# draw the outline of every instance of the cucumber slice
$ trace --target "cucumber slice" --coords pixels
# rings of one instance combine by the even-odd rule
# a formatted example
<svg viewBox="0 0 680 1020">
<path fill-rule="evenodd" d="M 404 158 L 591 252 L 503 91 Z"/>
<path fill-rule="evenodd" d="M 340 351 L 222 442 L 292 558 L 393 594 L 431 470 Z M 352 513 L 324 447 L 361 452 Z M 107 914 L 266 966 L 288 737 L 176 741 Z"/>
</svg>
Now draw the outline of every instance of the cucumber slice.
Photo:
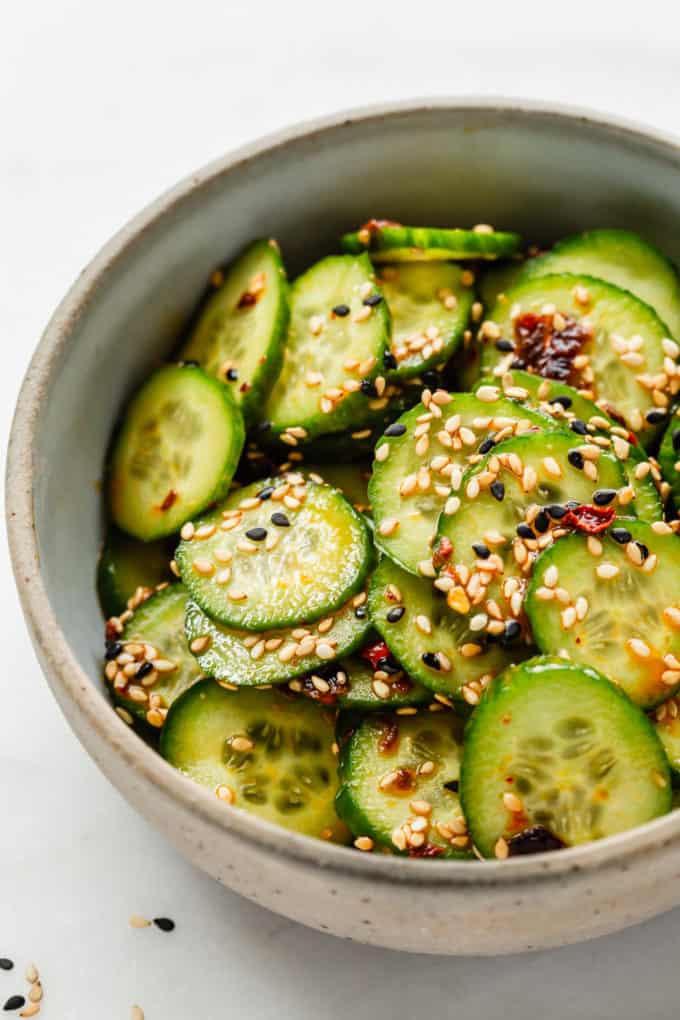
<svg viewBox="0 0 680 1020">
<path fill-rule="evenodd" d="M 281 370 L 283 358 L 283 346 L 289 317 L 288 290 L 284 265 L 276 241 L 260 240 L 251 244 L 227 270 L 213 274 L 213 289 L 202 309 L 180 356 L 182 360 L 197 362 L 210 374 L 229 386 L 248 423 L 257 417 L 263 401 Z"/>
<path fill-rule="evenodd" d="M 680 281 L 674 265 L 657 249 L 638 235 L 625 230 L 613 229 L 597 229 L 560 240 L 551 250 L 526 262 L 521 274 L 521 281 L 547 275 L 567 273 L 597 277 L 628 291 L 653 308 L 673 336 L 680 336 Z"/>
<path fill-rule="evenodd" d="M 575 662 L 594 667 L 621 687 L 635 703 L 648 709 L 665 700 L 680 687 L 680 648 L 680 541 L 663 521 L 653 525 L 639 520 L 620 518 L 594 543 L 578 533 L 561 538 L 536 561 L 525 604 L 535 641 L 542 651 L 564 650 Z"/>
<path fill-rule="evenodd" d="M 554 421 L 577 434 L 599 436 L 596 443 L 612 451 L 622 463 L 628 482 L 634 490 L 637 515 L 643 519 L 651 521 L 663 519 L 663 502 L 658 486 L 662 480 L 657 466 L 647 459 L 642 449 L 634 444 L 632 434 L 596 404 L 567 384 L 533 375 L 521 370 L 508 370 L 501 380 L 503 391 L 512 393 L 513 397 L 551 417 Z M 496 384 L 494 379 L 487 377 L 476 385 L 475 389 Z"/>
<path fill-rule="evenodd" d="M 517 854 L 585 843 L 631 829 L 671 810 L 671 785 L 663 748 L 647 717 L 598 672 L 556 658 L 538 657 L 505 672 L 489 689 L 466 729 L 460 784 L 462 804 L 474 845 L 483 856 L 503 858 Z"/>
<path fill-rule="evenodd" d="M 150 541 L 176 533 L 183 523 L 226 494 L 238 462 L 244 442 L 243 418 L 227 388 L 195 366 L 168 365 L 154 373 L 134 396 L 125 413 L 121 429 L 113 448 L 109 482 L 110 509 L 113 522 L 124 531 L 143 541 Z"/>
<path fill-rule="evenodd" d="M 667 336 L 667 329 L 653 310 L 626 291 L 592 277 L 563 274 L 533 278 L 517 286 L 492 309 L 479 334 L 482 342 L 482 372 L 501 377 L 508 368 L 526 368 L 531 372 L 574 384 L 586 396 L 600 402 L 639 436 L 644 446 L 651 446 L 667 413 L 670 398 L 680 389 L 680 381 L 675 364 L 678 348 Z"/>
<path fill-rule="evenodd" d="M 531 432 L 503 441 L 464 474 L 460 487 L 460 505 L 441 515 L 434 558 L 446 563 L 441 576 L 453 585 L 447 595 L 449 605 L 464 614 L 490 600 L 498 600 L 502 615 L 517 621 L 518 612 L 511 609 L 538 553 L 563 531 L 564 504 L 570 500 L 578 504 L 593 504 L 595 491 L 612 493 L 606 504 L 625 506 L 631 513 L 633 493 L 625 484 L 625 476 L 620 463 L 613 455 L 592 444 L 577 442 L 581 437 L 561 431 Z M 561 511 L 548 513 L 546 507 L 559 506 Z"/>
<path fill-rule="evenodd" d="M 492 265 L 484 271 L 477 283 L 477 287 L 482 304 L 487 309 L 492 308 L 497 302 L 501 295 L 505 295 L 516 285 L 523 273 L 525 265 L 524 260 L 505 262 Z"/>
<path fill-rule="evenodd" d="M 210 680 L 198 683 L 174 704 L 162 733 L 160 751 L 166 760 L 185 775 L 211 790 L 224 803 L 300 833 L 327 839 L 341 839 L 342 829 L 334 810 L 334 799 L 337 788 L 336 761 L 332 748 L 334 737 L 333 716 L 305 699 L 294 699 L 275 691 L 242 690 L 231 693 Z"/>
<path fill-rule="evenodd" d="M 675 697 L 671 697 L 656 709 L 652 717 L 653 726 L 665 750 L 672 773 L 673 783 L 677 787 L 680 776 L 680 700 Z"/>
<path fill-rule="evenodd" d="M 311 463 L 304 462 L 304 472 L 309 476 L 313 475 L 339 490 L 356 510 L 365 513 L 370 512 L 370 505 L 368 493 L 368 484 L 371 474 L 371 462 L 359 462 L 346 464 L 332 463 Z"/>
<path fill-rule="evenodd" d="M 271 424 L 268 436 L 280 436 L 290 447 L 319 435 L 354 427 L 371 403 L 382 396 L 374 390 L 385 382 L 370 384 L 382 375 L 383 357 L 389 337 L 390 321 L 387 306 L 375 284 L 373 268 L 367 256 L 331 256 L 314 265 L 292 285 L 290 299 L 291 315 L 282 370 L 264 408 L 264 419 Z"/>
<path fill-rule="evenodd" d="M 662 440 L 658 456 L 660 467 L 673 499 L 676 509 L 680 507 L 680 422 L 677 409 L 671 418 Z"/>
<path fill-rule="evenodd" d="M 255 483 L 232 494 L 216 511 L 183 530 L 185 534 L 175 556 L 183 580 L 193 598 L 209 617 L 232 628 L 263 631 L 311 623 L 335 611 L 361 588 L 371 563 L 372 549 L 369 532 L 362 516 L 356 512 L 337 490 L 314 482 L 295 472 Z"/>
<path fill-rule="evenodd" d="M 347 678 L 347 689 L 339 692 L 338 705 L 344 710 L 368 711 L 401 708 L 429 704 L 432 699 L 431 691 L 410 678 L 402 672 L 388 675 L 385 679 L 376 678 L 376 672 L 369 663 L 357 655 L 339 663 Z"/>
<path fill-rule="evenodd" d="M 136 610 L 120 638 L 107 643 L 105 676 L 110 685 L 115 702 L 134 717 L 145 721 L 155 728 L 163 726 L 168 709 L 179 696 L 199 679 L 201 672 L 194 656 L 190 653 L 184 634 L 184 619 L 188 593 L 182 584 L 175 583 L 154 594 Z"/>
<path fill-rule="evenodd" d="M 419 404 L 389 426 L 376 448 L 373 472 L 369 486 L 369 498 L 376 526 L 375 539 L 380 548 L 406 570 L 418 574 L 420 564 L 430 561 L 432 544 L 440 514 L 452 494 L 458 492 L 462 475 L 472 456 L 487 442 L 493 445 L 494 434 L 511 435 L 533 426 L 542 428 L 546 427 L 546 418 L 509 399 L 500 397 L 492 402 L 485 402 L 470 394 L 449 394 L 441 390 L 433 394 L 427 405 Z"/>
<path fill-rule="evenodd" d="M 431 582 L 409 575 L 386 557 L 381 561 L 371 580 L 369 592 L 369 611 L 375 628 L 383 638 L 392 654 L 409 676 L 433 691 L 473 705 L 477 704 L 484 686 L 510 663 L 526 658 L 526 648 L 514 626 L 508 630 L 503 622 L 497 635 L 489 635 L 476 629 L 484 613 L 465 616 L 448 609 L 445 593 L 432 586 Z"/>
<path fill-rule="evenodd" d="M 187 604 L 185 625 L 188 645 L 195 652 L 203 674 L 239 686 L 254 686 L 273 683 L 281 683 L 322 666 L 330 660 L 349 653 L 361 645 L 370 629 L 368 615 L 363 605 L 367 596 L 361 592 L 342 607 L 314 625 L 256 633 L 233 630 L 211 620 L 194 601 Z"/>
<path fill-rule="evenodd" d="M 393 378 L 409 378 L 445 362 L 453 355 L 461 341 L 468 322 L 474 298 L 472 287 L 463 285 L 464 271 L 458 266 L 447 263 L 407 263 L 396 266 L 388 265 L 382 267 L 377 278 L 391 314 L 392 328 L 390 351 L 398 366 L 389 374 Z"/>
<path fill-rule="evenodd" d="M 516 233 L 498 232 L 486 228 L 473 230 L 405 226 L 387 221 L 371 220 L 357 231 L 343 235 L 340 245 L 344 251 L 354 254 L 369 251 L 374 262 L 400 262 L 452 260 L 483 260 L 510 257 L 519 250 L 521 239 Z"/>
<path fill-rule="evenodd" d="M 173 579 L 169 565 L 173 555 L 173 546 L 166 539 L 153 543 L 142 543 L 112 528 L 108 534 L 99 560 L 97 572 L 97 587 L 100 604 L 105 617 L 118 616 L 128 608 L 128 601 L 148 597 L 157 586 Z"/>
<path fill-rule="evenodd" d="M 460 771 L 463 723 L 454 713 L 443 711 L 435 715 L 426 711 L 410 717 L 394 715 L 366 717 L 342 748 L 340 763 L 340 788 L 336 800 L 336 808 L 355 836 L 370 838 L 378 845 L 394 852 L 426 857 L 468 858 L 472 856 L 466 827 L 456 790 Z"/>
</svg>

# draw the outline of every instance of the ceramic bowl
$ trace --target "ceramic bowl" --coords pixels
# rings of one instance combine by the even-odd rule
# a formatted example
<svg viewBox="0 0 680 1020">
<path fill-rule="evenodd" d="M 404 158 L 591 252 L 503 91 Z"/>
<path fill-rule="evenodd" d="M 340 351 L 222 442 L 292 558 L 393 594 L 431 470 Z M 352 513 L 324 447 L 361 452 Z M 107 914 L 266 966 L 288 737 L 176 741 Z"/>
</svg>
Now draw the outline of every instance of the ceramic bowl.
<svg viewBox="0 0 680 1020">
<path fill-rule="evenodd" d="M 288 130 L 245 147 L 191 176 L 149 207 L 111 240 L 81 275 L 55 313 L 34 355 L 20 394 L 10 444 L 7 483 L 8 527 L 17 585 L 36 651 L 53 692 L 84 747 L 122 794 L 190 860 L 230 888 L 267 907 L 323 931 L 395 949 L 444 954 L 494 954 L 554 946 L 603 934 L 647 918 L 680 902 L 680 811 L 612 839 L 554 854 L 487 863 L 422 861 L 362 853 L 299 836 L 222 805 L 212 794 L 175 772 L 111 711 L 100 677 L 102 623 L 95 596 L 95 565 L 102 534 L 102 503 L 96 485 L 113 425 L 128 394 L 167 351 L 212 268 L 261 234 L 279 238 L 291 274 L 336 246 L 339 233 L 372 216 L 387 216 L 404 222 L 461 225 L 489 222 L 540 242 L 593 226 L 622 226 L 641 232 L 680 262 L 680 146 L 656 133 L 582 112 L 513 101 L 437 99 L 346 113 Z"/>
</svg>

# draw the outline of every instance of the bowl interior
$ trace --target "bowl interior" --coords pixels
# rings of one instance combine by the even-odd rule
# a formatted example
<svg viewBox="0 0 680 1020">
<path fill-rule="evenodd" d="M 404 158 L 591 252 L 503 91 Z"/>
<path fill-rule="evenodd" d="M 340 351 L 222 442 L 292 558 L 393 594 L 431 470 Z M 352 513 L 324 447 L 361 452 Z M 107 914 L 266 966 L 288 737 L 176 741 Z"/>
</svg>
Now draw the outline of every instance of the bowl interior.
<svg viewBox="0 0 680 1020">
<path fill-rule="evenodd" d="M 482 105 L 456 109 L 442 105 L 362 117 L 291 137 L 204 171 L 148 211 L 108 246 L 65 302 L 49 332 L 60 341 L 49 349 L 49 376 L 36 412 L 34 518 L 42 573 L 51 605 L 73 652 L 95 685 L 99 685 L 102 626 L 95 595 L 95 566 L 102 535 L 103 518 L 100 484 L 106 447 L 123 401 L 149 370 L 170 351 L 211 270 L 256 236 L 274 236 L 280 241 L 291 276 L 324 253 L 336 250 L 337 235 L 371 216 L 384 216 L 408 223 L 467 225 L 484 222 L 519 231 L 532 241 L 546 241 L 573 231 L 598 226 L 623 226 L 639 231 L 680 262 L 680 190 L 677 186 L 680 155 L 673 148 L 624 128 L 608 126 L 576 116 Z"/>
</svg>

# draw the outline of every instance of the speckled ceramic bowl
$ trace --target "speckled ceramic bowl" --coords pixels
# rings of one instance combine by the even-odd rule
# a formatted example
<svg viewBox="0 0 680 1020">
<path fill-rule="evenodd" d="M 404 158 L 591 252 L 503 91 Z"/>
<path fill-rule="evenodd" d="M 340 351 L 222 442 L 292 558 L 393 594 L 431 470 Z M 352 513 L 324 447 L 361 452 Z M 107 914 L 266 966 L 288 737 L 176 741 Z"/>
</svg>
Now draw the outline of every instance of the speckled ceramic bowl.
<svg viewBox="0 0 680 1020">
<path fill-rule="evenodd" d="M 108 438 L 124 399 L 171 343 L 211 269 L 257 235 L 276 235 L 292 272 L 336 246 L 338 233 L 376 214 L 407 222 L 463 225 L 489 221 L 538 241 L 592 226 L 625 226 L 643 233 L 680 261 L 680 146 L 654 133 L 584 113 L 510 101 L 445 99 L 409 103 L 341 115 L 284 131 L 245 148 L 196 173 L 153 204 L 109 242 L 68 293 L 52 319 L 32 361 L 20 395 L 10 445 L 7 485 L 9 535 L 17 584 L 36 650 L 54 694 L 83 745 L 118 789 L 190 859 L 225 885 L 272 909 L 324 931 L 397 949 L 446 954 L 494 954 L 558 945 L 596 936 L 647 918 L 680 902 L 680 812 L 593 845 L 549 855 L 483 864 L 412 860 L 359 853 L 296 835 L 224 806 L 212 794 L 182 777 L 136 737 L 111 710 L 100 679 L 101 622 L 94 589 L 95 564 L 102 533 L 102 507 L 96 486 Z"/>
</svg>

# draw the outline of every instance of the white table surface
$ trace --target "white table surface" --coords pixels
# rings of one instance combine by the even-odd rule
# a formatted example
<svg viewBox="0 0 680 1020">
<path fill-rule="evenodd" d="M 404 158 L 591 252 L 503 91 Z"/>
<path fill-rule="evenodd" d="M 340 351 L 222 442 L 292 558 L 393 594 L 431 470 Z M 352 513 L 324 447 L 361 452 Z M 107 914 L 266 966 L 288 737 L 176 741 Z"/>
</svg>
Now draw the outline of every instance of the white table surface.
<svg viewBox="0 0 680 1020">
<path fill-rule="evenodd" d="M 21 376 L 49 313 L 79 270 L 110 234 L 159 191 L 224 150 L 291 121 L 368 101 L 428 94 L 506 94 L 583 103 L 680 131 L 679 17 L 669 0 L 617 7 L 608 2 L 536 3 L 420 3 L 227 0 L 191 3 L 78 0 L 8 2 L 0 15 L 0 425 L 4 441 Z M 19 969 L 0 975 L 0 1001 L 23 988 L 22 970 L 31 958 L 44 974 L 44 1020 L 125 1020 L 137 1001 L 149 1020 L 185 1020 L 238 1015 L 249 1020 L 435 1016 L 589 1018 L 676 1018 L 680 912 L 590 945 L 536 955 L 492 960 L 410 957 L 361 947 L 308 931 L 226 892 L 183 861 L 112 789 L 78 746 L 44 684 L 23 626 L 4 544 L 0 548 L 0 615 L 4 652 L 0 701 L 0 954 L 14 957 Z M 132 912 L 174 917 L 175 933 L 129 928 Z"/>
</svg>

